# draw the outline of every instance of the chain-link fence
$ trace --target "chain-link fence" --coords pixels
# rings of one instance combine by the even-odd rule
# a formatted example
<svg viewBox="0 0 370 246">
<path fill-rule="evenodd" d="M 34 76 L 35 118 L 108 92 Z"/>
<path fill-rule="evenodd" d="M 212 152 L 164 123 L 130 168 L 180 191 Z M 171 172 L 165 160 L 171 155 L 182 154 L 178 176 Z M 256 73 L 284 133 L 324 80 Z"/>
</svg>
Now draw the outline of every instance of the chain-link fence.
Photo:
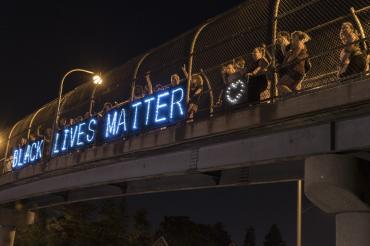
<svg viewBox="0 0 370 246">
<path fill-rule="evenodd" d="M 215 113 L 222 113 L 235 107 L 225 107 L 227 98 L 231 85 L 243 92 L 245 87 L 247 91 L 258 90 L 258 98 L 253 101 L 245 100 L 236 107 L 245 107 L 257 103 L 274 103 L 274 98 L 283 96 L 279 89 L 283 79 L 283 70 L 295 69 L 303 60 L 304 70 L 302 78 L 297 79 L 292 95 L 335 85 L 349 77 L 337 76 L 349 47 L 358 47 L 366 64 L 368 63 L 367 46 L 370 36 L 370 0 L 339 1 L 335 0 L 250 0 L 231 10 L 204 23 L 175 39 L 157 48 L 136 57 L 117 68 L 104 75 L 104 84 L 98 87 L 90 83 L 86 83 L 67 93 L 63 97 L 61 108 L 61 118 L 69 124 L 97 114 L 108 104 L 110 108 L 121 105 L 145 94 L 171 86 L 174 82 L 187 84 L 189 103 L 196 103 L 198 107 L 195 111 L 195 121 L 201 118 L 210 117 Z M 3 148 L 0 148 L 0 156 L 5 158 L 1 163 L 3 172 L 11 170 L 11 155 L 14 147 L 38 137 L 45 137 L 50 143 L 56 114 L 57 101 L 53 101 L 15 124 L 13 128 L 4 133 Z M 289 53 L 293 55 L 297 46 L 289 35 L 296 31 L 302 31 L 310 37 L 304 48 L 306 56 L 293 62 L 286 62 Z M 344 22 L 351 23 L 358 38 L 344 43 L 340 32 Z M 283 62 L 279 61 L 280 41 L 283 34 L 288 35 Z M 367 72 L 364 68 L 359 74 L 351 74 L 350 79 L 367 77 Z M 194 87 L 202 89 L 194 102 Z M 264 85 L 251 87 L 256 82 L 263 81 Z M 350 53 L 346 63 L 352 59 Z"/>
</svg>

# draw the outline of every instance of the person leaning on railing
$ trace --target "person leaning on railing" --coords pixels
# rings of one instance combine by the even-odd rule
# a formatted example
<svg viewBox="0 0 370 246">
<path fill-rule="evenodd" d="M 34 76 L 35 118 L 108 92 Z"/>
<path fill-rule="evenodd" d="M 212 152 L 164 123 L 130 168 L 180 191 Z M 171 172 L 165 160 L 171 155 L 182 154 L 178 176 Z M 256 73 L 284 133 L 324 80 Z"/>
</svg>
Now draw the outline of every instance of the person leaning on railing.
<svg viewBox="0 0 370 246">
<path fill-rule="evenodd" d="M 202 74 L 194 74 L 191 76 L 190 83 L 190 93 L 189 97 L 188 110 L 187 123 L 193 122 L 194 118 L 194 116 L 198 111 L 198 105 L 201 97 L 203 93 L 203 79 L 201 75 Z M 186 66 L 184 64 L 182 68 L 182 69 L 186 79 L 189 79 L 189 75 L 186 70 Z"/>
<path fill-rule="evenodd" d="M 49 154 L 51 150 L 52 140 L 53 133 L 52 128 L 47 128 L 45 132 L 44 141 L 44 156 L 50 155 Z"/>
<path fill-rule="evenodd" d="M 265 48 L 261 47 L 258 47 L 253 50 L 252 55 L 253 63 L 247 74 L 246 72 L 246 76 L 249 76 L 248 88 L 247 92 L 248 98 L 248 102 L 250 103 L 254 103 L 260 101 L 260 94 L 267 88 L 268 84 L 266 74 L 267 70 L 269 66 L 269 63 L 265 56 L 266 52 Z"/>
<path fill-rule="evenodd" d="M 350 22 L 344 22 L 341 27 L 339 36 L 341 41 L 344 46 L 340 53 L 340 63 L 337 76 L 341 78 L 349 76 L 360 73 L 365 72 L 367 68 L 367 53 L 364 46 L 358 41 L 360 40 L 359 35 L 357 31 Z"/>
<path fill-rule="evenodd" d="M 286 68 L 282 67 L 284 60 L 291 47 L 290 38 L 290 33 L 285 31 L 282 31 L 277 34 L 275 53 L 275 64 L 279 78 L 282 78 L 286 73 Z"/>
<path fill-rule="evenodd" d="M 165 85 L 158 83 L 154 86 L 154 91 L 150 88 L 153 88 L 153 84 L 150 76 L 150 72 L 147 72 L 145 76 L 145 78 L 147 83 L 146 87 L 148 92 L 148 94 L 152 94 L 154 92 L 165 89 L 170 87 L 171 86 L 178 86 L 183 81 L 177 73 L 172 74 L 170 77 L 170 83 Z M 187 74 L 186 69 L 185 64 L 182 68 L 183 71 L 186 76 L 187 76 Z"/>
<path fill-rule="evenodd" d="M 246 62 L 244 58 L 243 57 L 239 57 L 235 59 L 235 68 L 237 71 L 241 71 L 241 70 L 245 69 L 246 65 Z"/>
<path fill-rule="evenodd" d="M 201 75 L 199 74 L 195 74 L 191 76 L 190 93 L 190 100 L 188 106 L 188 119 L 187 121 L 188 123 L 193 122 L 194 118 L 194 116 L 197 112 L 198 111 L 198 107 L 199 101 L 203 91 L 203 79 Z"/>
<path fill-rule="evenodd" d="M 102 110 L 97 114 L 101 117 L 103 117 L 105 113 L 109 111 L 111 108 L 112 110 L 112 103 L 108 102 L 104 103 Z"/>
<path fill-rule="evenodd" d="M 297 87 L 303 79 L 305 75 L 309 70 L 311 65 L 309 59 L 308 50 L 306 44 L 310 39 L 309 35 L 304 32 L 300 31 L 296 31 L 291 34 L 291 39 L 292 41 L 290 49 L 286 55 L 281 68 L 286 69 L 286 73 L 279 79 L 277 86 L 280 95 L 297 91 Z"/>
<path fill-rule="evenodd" d="M 59 123 L 58 121 L 59 125 L 58 123 L 59 130 L 63 129 L 67 124 L 67 120 L 64 118 L 60 118 Z"/>
</svg>

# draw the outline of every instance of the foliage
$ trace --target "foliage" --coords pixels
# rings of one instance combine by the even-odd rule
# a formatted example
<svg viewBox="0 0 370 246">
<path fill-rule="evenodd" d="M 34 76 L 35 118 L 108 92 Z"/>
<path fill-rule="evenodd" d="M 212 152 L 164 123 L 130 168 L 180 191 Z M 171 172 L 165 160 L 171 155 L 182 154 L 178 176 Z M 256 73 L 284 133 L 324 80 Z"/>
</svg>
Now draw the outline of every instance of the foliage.
<svg viewBox="0 0 370 246">
<path fill-rule="evenodd" d="M 264 246 L 285 246 L 285 242 L 282 240 L 282 236 L 278 227 L 275 223 L 274 225 L 272 225 L 269 232 L 268 233 L 265 237 Z"/>
<path fill-rule="evenodd" d="M 243 244 L 243 246 L 255 246 L 255 231 L 254 227 L 251 226 L 247 229 Z"/>
<path fill-rule="evenodd" d="M 156 237 L 164 236 L 170 245 L 179 246 L 195 246 L 199 245 L 206 246 L 223 246 L 228 245 L 231 240 L 229 234 L 224 230 L 223 225 L 219 223 L 214 225 L 202 224 L 198 224 L 192 221 L 191 221 L 189 217 L 181 216 L 176 216 L 174 217 L 164 217 L 163 221 L 160 223 L 160 227 L 156 234 Z"/>
</svg>

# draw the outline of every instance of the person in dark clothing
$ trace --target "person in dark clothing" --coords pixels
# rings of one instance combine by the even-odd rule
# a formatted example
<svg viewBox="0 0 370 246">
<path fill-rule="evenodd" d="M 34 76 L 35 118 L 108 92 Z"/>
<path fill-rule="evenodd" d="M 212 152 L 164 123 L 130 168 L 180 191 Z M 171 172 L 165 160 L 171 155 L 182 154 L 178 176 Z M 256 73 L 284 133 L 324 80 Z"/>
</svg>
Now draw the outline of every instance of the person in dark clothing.
<svg viewBox="0 0 370 246">
<path fill-rule="evenodd" d="M 180 85 L 181 80 L 179 75 L 177 74 L 172 74 L 170 78 L 171 84 L 171 86 L 174 86 L 172 87 Z"/>
<path fill-rule="evenodd" d="M 67 120 L 64 118 L 60 118 L 58 127 L 60 128 L 58 129 L 63 129 L 66 125 L 67 127 Z"/>
<path fill-rule="evenodd" d="M 223 99 L 225 91 L 225 90 L 230 84 L 231 83 L 241 78 L 243 78 L 246 73 L 247 69 L 245 66 L 245 62 L 244 58 L 240 57 L 242 58 L 237 58 L 235 61 L 227 63 L 226 65 L 222 66 L 221 70 L 221 74 L 223 83 L 222 88 L 219 88 L 219 95 L 216 103 L 216 107 L 220 108 L 223 107 Z"/>
<path fill-rule="evenodd" d="M 266 76 L 266 72 L 267 72 L 269 66 L 269 62 L 267 60 L 265 56 L 265 49 L 261 47 L 258 47 L 253 50 L 252 55 L 254 62 L 251 67 L 248 73 L 246 73 L 246 76 L 249 76 L 248 91 L 247 89 L 248 101 L 250 103 L 254 103 L 259 101 L 260 99 L 260 94 L 267 88 L 268 84 Z"/>
<path fill-rule="evenodd" d="M 102 110 L 97 114 L 101 117 L 103 117 L 105 114 L 106 113 L 111 110 L 113 106 L 112 107 L 112 103 L 108 102 L 104 103 Z"/>
<path fill-rule="evenodd" d="M 286 73 L 286 68 L 283 67 L 283 63 L 285 58 L 291 47 L 290 40 L 290 36 L 289 32 L 282 31 L 277 34 L 276 44 L 275 55 L 275 63 L 278 71 L 277 72 L 279 76 L 279 78 L 283 77 Z"/>
<path fill-rule="evenodd" d="M 234 66 L 237 71 L 241 71 L 241 70 L 245 69 L 246 63 L 245 59 L 243 57 L 239 57 L 235 59 L 235 64 Z"/>
<path fill-rule="evenodd" d="M 305 44 L 307 42 L 310 40 L 310 37 L 305 33 L 301 31 L 296 31 L 291 34 L 292 39 L 291 48 L 286 55 L 283 62 L 283 67 L 287 68 L 285 73 L 280 79 L 277 86 L 278 88 L 279 94 L 289 93 L 297 91 L 297 87 L 303 79 L 305 75 L 308 61 L 308 57 L 309 57 L 307 48 Z"/>
<path fill-rule="evenodd" d="M 227 86 L 232 82 L 244 75 L 245 71 L 245 68 L 240 69 L 233 63 L 228 63 L 224 68 L 223 73 L 222 75 L 224 84 Z"/>
<path fill-rule="evenodd" d="M 338 77 L 342 78 L 363 72 L 365 72 L 367 68 L 367 54 L 366 52 L 359 42 L 358 42 L 360 38 L 358 33 L 350 22 L 344 22 L 341 27 L 340 36 L 341 41 L 344 46 L 340 54 L 340 62 L 338 74 Z"/>
<path fill-rule="evenodd" d="M 197 112 L 198 111 L 198 107 L 199 101 L 203 91 L 203 79 L 201 75 L 199 74 L 193 74 L 191 78 L 190 96 L 190 100 L 188 106 L 188 119 L 187 121 L 188 123 L 193 122 L 194 116 Z"/>
</svg>

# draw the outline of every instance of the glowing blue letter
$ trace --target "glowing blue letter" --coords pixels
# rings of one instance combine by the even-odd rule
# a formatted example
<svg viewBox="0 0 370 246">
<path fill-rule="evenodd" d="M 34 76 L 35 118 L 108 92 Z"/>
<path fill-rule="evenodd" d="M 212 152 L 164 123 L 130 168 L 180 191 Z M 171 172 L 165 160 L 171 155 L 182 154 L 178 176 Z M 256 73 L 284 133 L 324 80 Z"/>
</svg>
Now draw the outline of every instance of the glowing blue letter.
<svg viewBox="0 0 370 246">
<path fill-rule="evenodd" d="M 87 124 L 84 122 L 82 123 L 79 124 L 79 125 L 77 137 L 77 145 L 79 146 L 84 145 L 84 142 L 81 142 L 80 139 L 81 135 L 85 135 L 85 132 L 82 130 L 80 129 Z"/>
<path fill-rule="evenodd" d="M 134 114 L 133 127 L 132 127 L 134 130 L 138 129 L 137 124 L 137 120 L 138 108 L 142 103 L 140 100 L 139 102 L 135 102 L 137 103 L 131 105 L 131 107 L 135 108 Z"/>
<path fill-rule="evenodd" d="M 159 109 L 167 107 L 169 105 L 166 103 L 162 103 L 161 105 L 160 101 L 162 97 L 165 97 L 169 95 L 169 92 L 167 91 L 165 92 L 164 92 L 158 95 L 157 99 L 156 112 L 155 121 L 156 123 L 164 121 L 168 120 L 167 119 L 166 117 L 158 118 L 159 113 Z"/>
<path fill-rule="evenodd" d="M 184 97 L 184 93 L 183 88 L 178 88 L 172 91 L 171 101 L 170 114 L 170 119 L 174 118 L 173 117 L 173 110 L 174 112 L 173 108 L 174 104 L 178 105 L 178 108 L 180 112 L 180 115 L 184 115 L 183 109 L 181 103 L 183 101 Z M 175 102 L 174 101 L 175 93 L 177 92 L 181 92 L 181 94 L 180 99 Z"/>
<path fill-rule="evenodd" d="M 15 150 L 13 154 L 13 163 L 12 164 L 13 168 L 17 167 L 18 163 L 17 164 L 18 160 L 18 150 Z"/>
<path fill-rule="evenodd" d="M 64 135 L 63 133 L 64 138 L 62 148 L 61 150 L 64 151 L 68 148 L 66 148 L 67 139 L 69 134 L 67 133 L 69 133 L 69 129 L 64 129 Z"/>
<path fill-rule="evenodd" d="M 70 128 L 70 147 L 72 148 L 74 147 L 77 134 L 78 130 L 78 125 L 74 125 L 76 126 Z"/>
<path fill-rule="evenodd" d="M 25 154 L 23 159 L 23 163 L 25 164 L 29 163 L 30 159 L 29 161 L 30 157 L 30 153 L 31 149 L 30 145 L 27 145 L 25 149 Z"/>
<path fill-rule="evenodd" d="M 88 133 L 87 136 L 87 142 L 91 143 L 95 138 L 95 129 L 92 128 L 92 125 L 96 126 L 97 122 L 97 120 L 95 119 L 91 119 L 88 125 L 88 131 L 91 132 L 91 137 Z"/>
<path fill-rule="evenodd" d="M 117 128 L 116 129 L 115 134 L 116 136 L 119 132 L 121 126 L 123 126 L 123 132 L 127 131 L 126 120 L 126 112 L 124 108 L 122 108 L 118 120 Z"/>
<path fill-rule="evenodd" d="M 36 155 L 35 155 L 37 160 L 42 158 L 42 152 L 44 140 L 41 140 L 37 142 L 36 145 Z"/>
<path fill-rule="evenodd" d="M 117 117 L 117 111 L 114 111 L 113 116 L 112 122 L 110 119 L 111 119 L 111 113 L 107 113 L 106 120 L 106 128 L 105 137 L 107 138 L 111 136 L 109 135 L 114 135 L 115 133 Z"/>
<path fill-rule="evenodd" d="M 17 167 L 18 166 L 23 166 L 22 160 L 23 160 L 22 156 L 23 150 L 21 147 L 19 150 L 18 159 Z"/>
<path fill-rule="evenodd" d="M 54 140 L 54 144 L 52 152 L 52 154 L 56 154 L 59 153 L 58 146 L 59 133 L 56 133 Z"/>
<path fill-rule="evenodd" d="M 150 110 L 151 102 L 155 100 L 155 98 L 153 97 L 151 97 L 143 101 L 147 104 L 146 116 L 145 125 L 147 126 L 149 122 Z"/>
<path fill-rule="evenodd" d="M 36 142 L 33 142 L 31 147 L 30 156 L 31 162 L 32 162 L 36 160 L 35 150 L 36 152 Z"/>
</svg>

